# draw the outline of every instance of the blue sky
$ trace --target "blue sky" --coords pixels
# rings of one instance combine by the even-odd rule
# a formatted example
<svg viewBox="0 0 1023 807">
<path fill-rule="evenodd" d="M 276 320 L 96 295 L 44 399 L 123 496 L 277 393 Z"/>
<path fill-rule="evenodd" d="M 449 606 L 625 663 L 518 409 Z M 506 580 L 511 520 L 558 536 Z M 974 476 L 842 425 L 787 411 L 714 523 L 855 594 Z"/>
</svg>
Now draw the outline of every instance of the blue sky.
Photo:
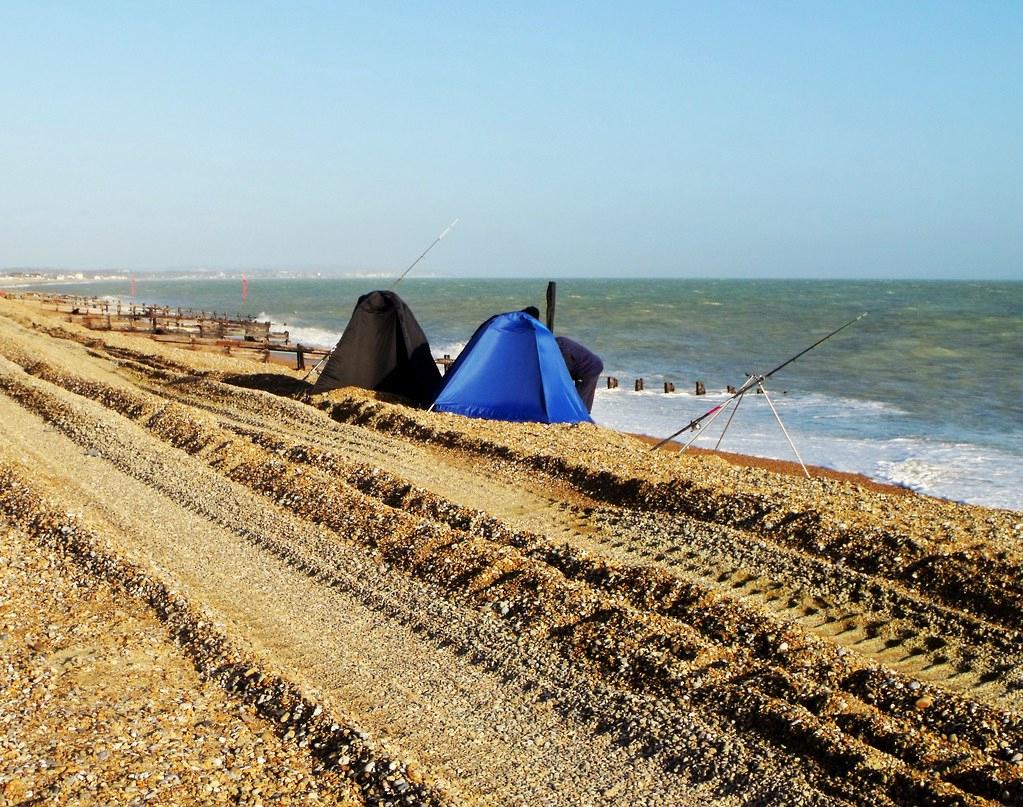
<svg viewBox="0 0 1023 807">
<path fill-rule="evenodd" d="M 424 272 L 479 276 L 1023 278 L 1023 3 L 651 3 L 629 4 L 5 3 L 0 6 L 0 266 L 168 268 L 195 267 L 390 271 L 403 269 L 457 215 L 461 223 L 421 265 Z"/>
</svg>

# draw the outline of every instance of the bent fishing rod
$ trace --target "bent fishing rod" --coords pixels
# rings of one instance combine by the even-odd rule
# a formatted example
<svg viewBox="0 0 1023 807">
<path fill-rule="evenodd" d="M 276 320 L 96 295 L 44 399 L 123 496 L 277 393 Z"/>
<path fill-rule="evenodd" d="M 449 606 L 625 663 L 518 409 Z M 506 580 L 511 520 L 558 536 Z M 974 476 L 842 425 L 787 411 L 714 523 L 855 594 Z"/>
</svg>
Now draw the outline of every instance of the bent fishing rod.
<svg viewBox="0 0 1023 807">
<path fill-rule="evenodd" d="M 393 290 L 409 273 L 451 230 L 460 220 L 457 216 L 436 238 L 398 277 L 389 288 Z M 305 382 L 311 374 L 315 372 L 329 359 L 332 354 L 334 349 L 332 348 L 326 355 L 321 358 L 313 368 L 308 371 L 301 381 Z"/>
<path fill-rule="evenodd" d="M 653 446 L 650 450 L 654 451 L 684 432 L 698 428 L 700 423 L 719 412 L 732 401 L 743 396 L 751 389 L 761 384 L 767 379 L 832 337 L 867 316 L 869 312 L 864 312 L 826 335 L 814 343 L 766 373 L 750 375 L 744 383 L 724 401 L 693 420 Z"/>
</svg>

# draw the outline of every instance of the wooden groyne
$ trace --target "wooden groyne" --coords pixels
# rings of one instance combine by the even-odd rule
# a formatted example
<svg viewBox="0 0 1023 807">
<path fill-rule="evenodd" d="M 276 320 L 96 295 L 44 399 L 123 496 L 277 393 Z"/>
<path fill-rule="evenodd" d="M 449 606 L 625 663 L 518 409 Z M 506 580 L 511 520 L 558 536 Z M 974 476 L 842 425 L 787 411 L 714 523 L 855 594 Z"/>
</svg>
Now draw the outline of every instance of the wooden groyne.
<svg viewBox="0 0 1023 807">
<path fill-rule="evenodd" d="M 259 321 L 250 315 L 141 303 L 128 303 L 91 296 L 1 291 L 4 297 L 34 302 L 63 315 L 66 319 L 93 330 L 117 331 L 148 336 L 154 340 L 192 349 L 246 356 L 266 362 L 276 361 L 292 365 L 299 370 L 308 369 L 328 355 L 330 350 L 292 342 L 288 330 L 273 331 L 269 321 Z M 444 374 L 454 360 L 449 354 L 434 359 Z M 619 378 L 606 376 L 607 389 L 619 389 Z M 646 390 L 644 378 L 635 378 L 633 387 L 637 392 Z M 706 395 L 705 382 L 695 381 L 695 395 Z M 675 382 L 665 381 L 663 385 L 664 394 L 676 392 Z"/>
<path fill-rule="evenodd" d="M 620 385 L 619 378 L 612 376 L 607 376 L 606 381 L 607 389 L 618 389 Z M 634 391 L 639 392 L 646 390 L 645 382 L 645 378 L 636 378 L 634 381 Z M 695 381 L 695 395 L 706 395 L 706 389 L 704 381 Z M 676 387 L 674 382 L 668 381 L 663 381 L 663 393 L 672 393 L 676 392 Z M 727 391 L 731 393 L 735 391 L 730 385 Z"/>
<path fill-rule="evenodd" d="M 193 349 L 247 356 L 267 362 L 272 360 L 285 361 L 299 369 L 305 369 L 307 361 L 317 362 L 330 351 L 292 342 L 288 330 L 274 331 L 269 321 L 259 321 L 249 315 L 140 303 L 127 303 L 95 297 L 72 295 L 53 295 L 37 292 L 7 293 L 6 297 L 34 302 L 65 317 L 67 321 L 76 323 L 93 330 L 105 330 L 145 335 L 157 341 L 174 344 Z"/>
</svg>

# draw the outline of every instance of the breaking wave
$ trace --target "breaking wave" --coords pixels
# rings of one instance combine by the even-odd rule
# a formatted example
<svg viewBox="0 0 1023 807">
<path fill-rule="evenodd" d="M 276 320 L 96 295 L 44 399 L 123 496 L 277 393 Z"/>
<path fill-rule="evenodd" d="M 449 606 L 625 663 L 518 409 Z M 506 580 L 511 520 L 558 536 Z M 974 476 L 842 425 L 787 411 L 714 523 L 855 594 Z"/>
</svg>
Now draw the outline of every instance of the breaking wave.
<svg viewBox="0 0 1023 807">
<path fill-rule="evenodd" d="M 284 330 L 288 331 L 290 342 L 301 344 L 305 346 L 329 349 L 335 345 L 341 336 L 341 332 L 292 321 L 288 321 L 271 313 L 261 312 L 255 316 L 258 321 L 270 321 L 272 330 L 279 331 Z"/>
</svg>

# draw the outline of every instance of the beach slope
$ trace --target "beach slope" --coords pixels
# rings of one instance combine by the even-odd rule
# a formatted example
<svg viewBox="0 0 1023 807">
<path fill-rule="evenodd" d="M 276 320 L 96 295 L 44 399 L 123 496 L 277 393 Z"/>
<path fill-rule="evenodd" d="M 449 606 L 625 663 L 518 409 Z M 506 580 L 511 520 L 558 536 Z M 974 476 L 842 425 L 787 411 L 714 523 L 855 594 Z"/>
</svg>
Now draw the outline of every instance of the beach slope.
<svg viewBox="0 0 1023 807">
<path fill-rule="evenodd" d="M 597 427 L 493 423 L 416 411 L 353 389 L 307 398 L 299 376 L 285 369 L 79 327 L 26 302 L 0 298 L 0 645 L 7 660 L 0 715 L 8 729 L 0 745 L 0 805 L 32 800 L 138 800 L 426 804 L 974 804 L 1023 802 L 1023 584 L 1020 579 L 1023 514 L 957 504 L 828 477 L 808 480 L 715 457 L 656 452 L 635 438 Z M 142 743 L 159 773 L 141 776 L 133 756 Z"/>
</svg>

